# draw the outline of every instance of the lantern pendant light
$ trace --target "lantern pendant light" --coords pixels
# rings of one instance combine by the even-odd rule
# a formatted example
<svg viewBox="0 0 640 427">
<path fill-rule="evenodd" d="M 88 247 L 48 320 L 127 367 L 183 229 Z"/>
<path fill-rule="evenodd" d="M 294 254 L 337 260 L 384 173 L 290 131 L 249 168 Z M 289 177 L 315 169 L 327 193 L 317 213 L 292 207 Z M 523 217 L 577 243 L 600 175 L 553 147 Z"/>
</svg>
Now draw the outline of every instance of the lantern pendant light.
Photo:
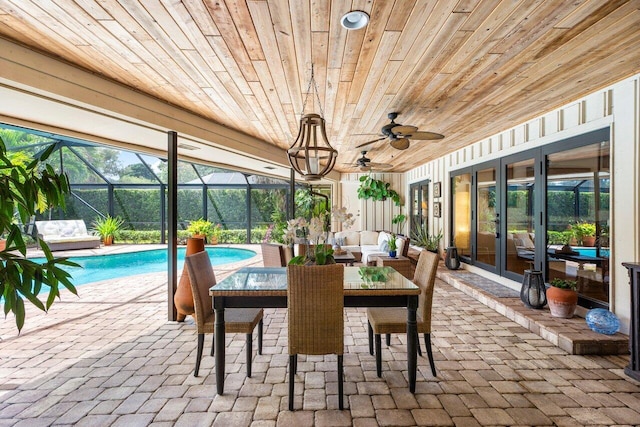
<svg viewBox="0 0 640 427">
<path fill-rule="evenodd" d="M 330 144 L 326 135 L 325 122 L 319 96 L 317 85 L 314 78 L 313 64 L 312 66 L 310 79 L 302 110 L 298 135 L 296 139 L 287 152 L 289 162 L 293 169 L 307 181 L 316 181 L 327 175 L 334 167 L 337 157 L 338 152 Z M 305 106 L 311 90 L 314 90 L 320 110 L 320 114 L 304 114 Z"/>
</svg>

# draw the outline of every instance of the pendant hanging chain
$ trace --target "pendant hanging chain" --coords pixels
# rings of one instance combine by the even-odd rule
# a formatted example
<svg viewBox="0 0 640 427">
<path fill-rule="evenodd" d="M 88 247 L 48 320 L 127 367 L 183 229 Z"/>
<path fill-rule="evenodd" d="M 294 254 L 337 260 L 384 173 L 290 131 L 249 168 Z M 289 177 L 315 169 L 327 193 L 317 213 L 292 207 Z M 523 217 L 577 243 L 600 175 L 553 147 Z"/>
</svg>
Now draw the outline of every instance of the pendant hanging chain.
<svg viewBox="0 0 640 427">
<path fill-rule="evenodd" d="M 311 77 L 309 81 L 305 98 L 303 104 L 301 115 L 302 117 L 304 114 L 306 105 L 312 85 L 313 83 L 313 88 L 315 92 L 316 99 L 318 103 L 320 111 L 320 116 L 324 119 L 324 115 L 319 95 L 318 87 L 314 77 L 314 67 L 312 63 L 311 70 Z"/>
</svg>

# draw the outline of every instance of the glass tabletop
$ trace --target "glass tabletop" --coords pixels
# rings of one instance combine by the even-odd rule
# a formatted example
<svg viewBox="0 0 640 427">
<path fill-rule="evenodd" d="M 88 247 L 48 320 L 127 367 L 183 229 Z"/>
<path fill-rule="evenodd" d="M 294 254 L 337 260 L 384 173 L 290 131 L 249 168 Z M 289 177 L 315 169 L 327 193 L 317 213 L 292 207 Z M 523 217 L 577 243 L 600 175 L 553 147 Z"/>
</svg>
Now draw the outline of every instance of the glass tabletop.
<svg viewBox="0 0 640 427">
<path fill-rule="evenodd" d="M 245 267 L 235 272 L 210 289 L 210 291 L 287 291 L 287 267 Z M 406 290 L 414 291 L 419 289 L 415 284 L 391 267 L 344 267 L 344 290 L 372 289 L 383 290 Z"/>
</svg>

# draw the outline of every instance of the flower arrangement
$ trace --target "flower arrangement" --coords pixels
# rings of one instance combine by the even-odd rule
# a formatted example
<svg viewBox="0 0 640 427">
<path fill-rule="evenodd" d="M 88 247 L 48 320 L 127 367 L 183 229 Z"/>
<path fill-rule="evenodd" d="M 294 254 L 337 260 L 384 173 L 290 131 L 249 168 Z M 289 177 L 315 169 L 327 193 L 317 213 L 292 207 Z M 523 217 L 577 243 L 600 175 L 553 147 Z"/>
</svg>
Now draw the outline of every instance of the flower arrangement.
<svg viewBox="0 0 640 427">
<path fill-rule="evenodd" d="M 295 218 L 287 222 L 287 229 L 285 235 L 285 242 L 292 244 L 298 239 L 303 239 L 305 243 L 314 245 L 314 253 L 310 254 L 300 255 L 292 258 L 289 264 L 296 265 L 303 265 L 307 261 L 309 257 L 314 257 L 315 264 L 322 265 L 335 263 L 333 256 L 333 249 L 327 245 L 324 244 L 327 239 L 328 234 L 329 212 L 325 211 L 319 213 L 308 220 L 302 217 Z M 335 220 L 343 224 L 344 228 L 349 228 L 355 221 L 352 214 L 347 212 L 345 207 L 341 208 L 334 206 L 332 215 Z"/>
</svg>

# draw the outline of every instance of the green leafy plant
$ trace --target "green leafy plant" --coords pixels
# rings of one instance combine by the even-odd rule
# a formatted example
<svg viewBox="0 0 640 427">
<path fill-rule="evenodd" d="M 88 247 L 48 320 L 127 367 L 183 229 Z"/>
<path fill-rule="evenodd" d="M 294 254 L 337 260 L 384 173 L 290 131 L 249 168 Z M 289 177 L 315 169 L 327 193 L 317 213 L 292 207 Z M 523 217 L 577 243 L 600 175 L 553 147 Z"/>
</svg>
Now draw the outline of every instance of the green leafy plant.
<svg viewBox="0 0 640 427">
<path fill-rule="evenodd" d="M 594 237 L 596 234 L 596 227 L 594 223 L 584 222 L 579 222 L 572 226 L 575 231 L 576 237 L 580 238 L 585 237 Z"/>
<path fill-rule="evenodd" d="M 24 298 L 43 311 L 47 311 L 60 295 L 59 289 L 61 285 L 77 295 L 76 289 L 71 282 L 69 273 L 61 269 L 59 265 L 79 266 L 65 258 L 55 258 L 46 243 L 40 239 L 39 244 L 47 260 L 41 264 L 26 259 L 26 244 L 19 226 L 15 221 L 16 217 L 23 223 L 28 222 L 30 217 L 49 208 L 56 207 L 65 208 L 65 194 L 71 193 L 67 176 L 56 173 L 50 165 L 43 165 L 44 161 L 50 156 L 54 148 L 53 144 L 32 160 L 17 160 L 17 156 L 7 153 L 4 141 L 0 138 L 0 222 L 0 235 L 7 235 L 6 248 L 0 252 L 0 294 L 4 299 L 4 313 L 13 312 L 18 330 L 23 329 L 25 318 L 25 309 Z M 40 292 L 45 293 L 47 288 L 49 292 L 45 303 L 38 298 Z"/>
<path fill-rule="evenodd" d="M 112 217 L 108 215 L 103 218 L 97 218 L 92 224 L 93 229 L 101 238 L 105 239 L 114 238 L 116 234 L 122 226 L 124 224 L 124 220 L 118 217 Z"/>
<path fill-rule="evenodd" d="M 397 237 L 396 234 L 392 233 L 391 232 L 388 242 L 389 252 L 392 252 L 397 250 L 397 240 L 396 242 Z"/>
<path fill-rule="evenodd" d="M 403 229 L 405 223 L 407 219 L 406 215 L 404 214 L 397 214 L 392 220 L 392 224 L 396 225 L 397 227 L 397 233 L 400 234 Z"/>
<path fill-rule="evenodd" d="M 550 285 L 557 288 L 562 289 L 573 290 L 574 292 L 577 288 L 577 283 L 576 281 L 557 278 L 555 278 L 551 280 Z"/>
<path fill-rule="evenodd" d="M 391 184 L 374 178 L 370 175 L 371 174 L 359 177 L 360 185 L 357 191 L 358 197 L 360 199 L 371 199 L 375 201 L 384 201 L 389 198 L 393 200 L 394 204 L 397 206 L 401 206 L 401 199 L 399 193 L 390 188 Z"/>
<path fill-rule="evenodd" d="M 431 235 L 426 227 L 427 226 L 420 226 L 416 227 L 412 230 L 411 237 L 412 242 L 418 246 L 423 247 L 432 252 L 437 252 L 439 244 L 443 237 L 443 234 L 441 230 L 436 234 Z"/>
<path fill-rule="evenodd" d="M 187 227 L 187 231 L 192 235 L 202 235 L 206 237 L 211 237 L 214 232 L 214 228 L 213 224 L 209 221 L 202 218 L 198 219 L 190 222 L 189 226 Z"/>
</svg>

